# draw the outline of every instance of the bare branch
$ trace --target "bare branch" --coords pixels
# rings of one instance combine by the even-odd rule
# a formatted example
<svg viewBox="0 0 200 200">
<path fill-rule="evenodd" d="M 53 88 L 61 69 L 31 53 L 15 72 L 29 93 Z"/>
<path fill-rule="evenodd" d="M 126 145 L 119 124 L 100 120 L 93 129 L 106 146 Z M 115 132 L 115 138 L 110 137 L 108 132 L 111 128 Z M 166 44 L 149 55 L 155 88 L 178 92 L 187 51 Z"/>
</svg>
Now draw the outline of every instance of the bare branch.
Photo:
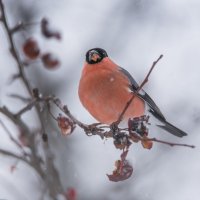
<svg viewBox="0 0 200 200">
<path fill-rule="evenodd" d="M 87 136 L 95 135 L 99 135 L 102 139 L 105 137 L 111 137 L 110 131 L 103 130 L 107 127 L 109 130 L 109 126 L 103 125 L 103 127 L 100 126 L 103 124 L 99 123 L 96 123 L 89 125 L 83 123 L 74 117 L 70 111 L 69 110 L 67 106 L 62 104 L 60 100 L 54 96 L 49 96 L 45 98 L 39 98 L 40 101 L 43 101 L 47 103 L 47 107 L 51 106 L 50 105 L 49 102 L 53 102 L 66 116 L 70 118 L 70 119 L 73 123 L 78 125 L 79 127 L 83 129 Z M 53 115 L 52 117 L 56 120 L 56 119 Z M 49 108 L 48 108 L 49 110 L 51 109 Z M 49 114 L 52 115 L 52 113 Z"/>
<path fill-rule="evenodd" d="M 11 133 L 2 121 L 0 119 L 0 123 L 3 128 L 8 135 L 11 141 L 19 148 L 20 148 L 20 149 L 24 155 L 28 155 L 27 154 L 24 150 L 21 144 L 13 137 Z"/>
<path fill-rule="evenodd" d="M 57 98 L 54 98 L 52 99 L 54 104 L 58 106 L 57 107 L 65 113 L 74 123 L 79 125 L 81 128 L 86 129 L 88 128 L 88 125 L 85 124 L 80 121 L 73 116 L 66 105 L 62 105 L 61 101 Z"/>
<path fill-rule="evenodd" d="M 26 112 L 32 109 L 36 104 L 37 103 L 38 103 L 37 99 L 33 99 L 32 101 L 19 111 L 15 114 L 15 117 L 19 117 Z"/>
<path fill-rule="evenodd" d="M 9 27 L 6 17 L 4 5 L 2 0 L 0 0 L 1 15 L 2 21 L 4 25 L 8 38 L 10 45 L 10 50 L 15 59 L 17 63 L 18 68 L 20 76 L 25 85 L 27 90 L 32 97 L 32 92 L 28 79 L 27 79 L 24 71 L 24 67 L 21 61 L 16 48 L 12 37 L 12 31 Z"/>
<path fill-rule="evenodd" d="M 187 147 L 191 148 L 195 148 L 195 146 L 193 145 L 184 144 L 180 143 L 167 142 L 167 141 L 160 140 L 156 138 L 150 138 L 146 139 L 143 140 L 145 140 L 149 141 L 147 140 L 151 141 L 164 144 L 168 145 L 172 147 L 177 146 Z"/>
<path fill-rule="evenodd" d="M 18 73 L 15 74 L 14 73 L 8 81 L 8 84 L 12 84 L 15 80 L 20 79 L 20 74 Z"/>
<path fill-rule="evenodd" d="M 8 110 L 8 108 L 4 106 L 5 107 L 0 107 L 0 113 L 1 113 L 8 118 L 16 125 L 20 127 L 24 132 L 29 133 L 30 131 L 27 125 L 19 118 L 15 117 L 15 116 L 12 112 Z"/>
<path fill-rule="evenodd" d="M 34 106 L 35 106 L 38 117 L 39 118 L 41 134 L 45 133 L 44 123 L 43 120 L 39 105 L 35 102 L 35 98 L 29 81 L 25 73 L 25 68 L 24 64 L 21 60 L 13 39 L 13 33 L 15 33 L 19 29 L 21 25 L 15 26 L 14 28 L 10 28 L 7 21 L 3 0 L 0 0 L 1 20 L 5 28 L 6 34 L 7 35 L 10 48 L 10 51 L 16 62 L 18 70 L 18 75 L 17 75 L 22 81 L 22 82 L 27 90 L 32 100 L 31 103 L 26 106 L 15 115 L 11 112 L 5 107 L 0 107 L 0 113 L 4 114 L 7 117 L 18 126 L 21 127 L 24 132 L 29 135 L 35 135 L 31 133 L 31 132 L 28 126 L 23 122 L 19 116 L 20 116 Z M 41 164 L 40 159 L 40 157 L 37 152 L 37 147 L 33 140 L 33 143 L 30 143 L 31 157 L 31 161 L 30 166 L 34 168 L 38 173 L 44 182 L 47 187 L 52 198 L 52 199 L 56 199 L 57 194 L 64 193 L 64 190 L 61 183 L 58 173 L 54 173 L 56 170 L 53 160 L 49 158 L 49 154 L 51 154 L 51 152 L 47 144 L 48 143 L 43 144 L 43 148 L 45 153 L 45 168 L 48 170 L 44 170 L 40 165 Z M 0 152 L 5 155 L 12 156 L 20 159 L 20 157 L 11 153 L 10 153 L 3 150 Z M 46 174 L 49 169 L 51 174 L 50 175 L 49 173 L 47 177 Z M 56 182 L 56 188 L 54 183 L 54 182 Z"/>
<path fill-rule="evenodd" d="M 20 160 L 28 164 L 29 165 L 31 165 L 29 161 L 24 157 L 16 154 L 12 152 L 10 152 L 6 150 L 0 149 L 0 154 L 7 156 L 12 157 L 16 159 Z"/>
<path fill-rule="evenodd" d="M 138 141 L 150 141 L 159 143 L 167 145 L 172 147 L 177 146 L 179 146 L 191 148 L 195 148 L 195 145 L 191 145 L 180 143 L 175 143 L 171 142 L 158 139 L 154 137 L 155 138 L 150 138 L 146 136 L 144 137 L 143 137 L 139 135 L 134 132 L 131 131 L 131 135 Z"/>
<path fill-rule="evenodd" d="M 16 94 L 9 94 L 8 96 L 12 98 L 15 98 L 21 100 L 21 101 L 26 103 L 31 101 L 31 98 L 24 97 L 20 95 Z"/>
<path fill-rule="evenodd" d="M 135 97 L 143 87 L 148 81 L 148 79 L 152 71 L 156 65 L 163 56 L 164 55 L 160 55 L 158 59 L 155 61 L 153 63 L 148 73 L 141 84 L 133 95 L 130 99 L 126 104 L 123 110 L 119 116 L 118 120 L 115 122 L 114 123 L 115 125 L 119 125 L 119 124 L 122 120 L 124 115 L 131 103 Z"/>
<path fill-rule="evenodd" d="M 37 25 L 41 22 L 37 22 L 25 23 L 21 21 L 20 21 L 10 30 L 11 32 L 11 34 L 13 34 L 19 31 L 24 30 L 24 29 L 34 25 Z"/>
<path fill-rule="evenodd" d="M 69 110 L 66 105 L 62 105 L 61 101 L 57 98 L 54 96 L 47 96 L 49 97 L 41 98 L 40 97 L 40 101 L 43 101 L 47 103 L 49 108 L 49 101 L 51 101 L 64 113 L 72 120 L 74 124 L 76 124 L 81 128 L 83 129 L 86 134 L 90 136 L 90 134 L 93 135 L 99 135 L 103 140 L 104 136 L 105 138 L 109 138 L 113 137 L 113 132 L 112 127 L 100 123 L 96 123 L 89 125 L 85 124 L 81 122 L 73 116 Z M 142 141 L 151 141 L 164 144 L 171 146 L 180 146 L 192 148 L 195 148 L 195 146 L 193 145 L 184 144 L 180 143 L 174 143 L 157 139 L 158 138 L 154 138 L 142 137 L 135 133 L 132 133 L 137 140 Z M 130 137 L 127 133 L 127 132 L 131 131 L 127 128 L 118 128 L 118 130 L 121 138 L 122 137 Z M 147 79 L 147 81 L 149 76 L 152 69 L 152 67 L 145 79 Z M 153 63 L 153 68 L 160 58 L 162 57 L 159 57 L 159 59 Z M 56 121 L 56 118 L 50 114 Z M 143 85 L 143 84 L 144 83 L 140 84 Z"/>
</svg>

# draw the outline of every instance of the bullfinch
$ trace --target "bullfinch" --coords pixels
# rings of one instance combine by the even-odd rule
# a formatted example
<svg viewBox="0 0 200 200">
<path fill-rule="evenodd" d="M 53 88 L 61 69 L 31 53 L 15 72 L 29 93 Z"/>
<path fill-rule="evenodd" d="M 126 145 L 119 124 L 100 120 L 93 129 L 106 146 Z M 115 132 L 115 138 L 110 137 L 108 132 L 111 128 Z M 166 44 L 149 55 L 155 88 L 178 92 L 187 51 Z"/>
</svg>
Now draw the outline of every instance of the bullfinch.
<svg viewBox="0 0 200 200">
<path fill-rule="evenodd" d="M 127 120 L 130 118 L 139 117 L 145 114 L 145 110 L 147 110 L 156 118 L 160 121 L 159 127 L 178 137 L 186 136 L 187 134 L 183 131 L 168 122 L 158 107 L 149 95 L 143 90 L 136 94 L 136 92 L 139 86 L 130 73 L 123 68 L 119 66 L 115 63 L 109 58 L 107 53 L 104 49 L 98 48 L 94 48 L 87 51 L 86 56 L 86 60 L 83 68 L 78 91 L 80 100 L 84 106 L 95 119 L 104 124 L 108 124 L 109 125 L 118 120 L 119 116 L 122 112 L 125 106 L 131 97 L 134 95 L 136 95 L 126 111 L 123 116 L 123 120 Z"/>
</svg>

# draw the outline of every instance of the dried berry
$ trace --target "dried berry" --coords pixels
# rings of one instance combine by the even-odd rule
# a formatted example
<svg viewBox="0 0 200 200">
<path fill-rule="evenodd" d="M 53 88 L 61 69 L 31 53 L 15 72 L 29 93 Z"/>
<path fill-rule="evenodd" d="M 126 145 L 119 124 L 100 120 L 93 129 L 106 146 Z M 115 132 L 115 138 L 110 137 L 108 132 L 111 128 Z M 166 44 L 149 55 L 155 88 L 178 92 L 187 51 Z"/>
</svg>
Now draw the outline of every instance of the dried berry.
<svg viewBox="0 0 200 200">
<path fill-rule="evenodd" d="M 69 135 L 73 132 L 74 128 L 75 128 L 73 123 L 70 119 L 65 117 L 60 114 L 59 115 L 57 118 L 58 125 L 60 129 L 62 134 L 65 135 Z"/>
<path fill-rule="evenodd" d="M 77 193 L 75 189 L 73 188 L 68 188 L 66 194 L 65 193 L 66 200 L 77 200 Z"/>
<path fill-rule="evenodd" d="M 35 59 L 39 56 L 40 52 L 40 50 L 38 44 L 36 40 L 32 38 L 30 38 L 26 40 L 23 46 L 23 51 L 26 56 L 30 59 Z"/>
<path fill-rule="evenodd" d="M 57 58 L 56 59 L 54 55 L 50 53 L 47 53 L 43 55 L 42 56 L 41 58 L 43 63 L 46 68 L 51 69 L 56 69 L 60 64 L 59 60 Z"/>
<path fill-rule="evenodd" d="M 152 141 L 148 139 L 148 137 L 144 135 L 143 138 L 143 140 L 141 140 L 141 145 L 142 143 L 143 148 L 147 149 L 151 149 L 153 145 L 153 142 Z"/>
<path fill-rule="evenodd" d="M 133 168 L 126 159 L 127 153 L 128 155 L 128 151 L 129 150 L 125 151 L 121 154 L 121 160 L 117 160 L 115 163 L 115 166 L 116 168 L 111 175 L 107 175 L 110 181 L 116 182 L 123 181 L 127 179 L 131 176 L 133 172 Z"/>
<path fill-rule="evenodd" d="M 115 162 L 117 163 L 117 165 L 116 169 L 112 172 L 114 173 L 110 175 L 107 175 L 110 181 L 116 182 L 123 181 L 129 178 L 129 176 L 130 178 L 133 172 L 133 168 L 126 159 L 123 163 L 119 160 Z"/>
<path fill-rule="evenodd" d="M 130 138 L 134 143 L 138 143 L 140 139 L 138 135 L 134 132 L 133 131 L 129 131 Z"/>
<path fill-rule="evenodd" d="M 45 36 L 47 38 L 52 38 L 52 37 L 57 39 L 58 40 L 62 39 L 61 38 L 61 34 L 57 31 L 51 30 L 49 27 L 49 21 L 45 18 L 43 18 L 41 22 L 41 29 L 43 36 Z"/>
</svg>

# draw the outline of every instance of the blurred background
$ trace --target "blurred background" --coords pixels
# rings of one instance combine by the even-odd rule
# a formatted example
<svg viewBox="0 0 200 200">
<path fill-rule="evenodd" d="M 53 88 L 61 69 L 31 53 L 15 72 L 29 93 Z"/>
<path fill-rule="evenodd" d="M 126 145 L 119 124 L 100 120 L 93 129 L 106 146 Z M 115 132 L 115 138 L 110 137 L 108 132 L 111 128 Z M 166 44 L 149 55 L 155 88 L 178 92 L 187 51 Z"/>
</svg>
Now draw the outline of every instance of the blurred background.
<svg viewBox="0 0 200 200">
<path fill-rule="evenodd" d="M 200 138 L 200 95 L 199 90 L 200 78 L 200 1 L 196 0 L 150 0 L 129 0 L 125 1 L 117 0 L 113 1 L 103 0 L 99 1 L 85 0 L 43 0 L 39 1 L 29 0 L 4 0 L 10 26 L 14 26 L 18 21 L 33 22 L 39 22 L 44 16 L 48 19 L 52 27 L 60 31 L 62 35 L 62 41 L 48 40 L 41 36 L 39 23 L 15 34 L 14 39 L 20 52 L 24 41 L 31 36 L 37 39 L 43 52 L 53 52 L 59 59 L 62 65 L 56 70 L 46 70 L 39 61 L 32 64 L 26 70 L 28 76 L 33 87 L 38 87 L 43 94 L 54 94 L 60 98 L 64 104 L 67 104 L 72 113 L 81 121 L 89 124 L 96 122 L 83 107 L 79 100 L 77 90 L 86 51 L 91 48 L 96 47 L 104 48 L 112 59 L 122 67 L 127 69 L 140 84 L 148 71 L 153 61 L 163 53 L 164 57 L 157 65 L 144 89 L 155 101 L 168 120 L 188 133 L 183 139 L 177 138 L 153 126 L 150 127 L 150 136 L 169 141 L 178 142 L 197 145 L 195 149 L 179 147 L 171 147 L 156 143 L 151 150 L 143 149 L 139 143 L 131 146 L 128 158 L 134 168 L 133 176 L 125 181 L 117 183 L 110 182 L 106 175 L 112 173 L 115 160 L 120 158 L 121 151 L 116 149 L 113 145 L 112 140 L 101 140 L 99 136 L 87 137 L 81 129 L 77 128 L 71 136 L 66 137 L 62 136 L 55 123 L 51 118 L 47 116 L 46 125 L 48 132 L 50 146 L 55 156 L 55 163 L 60 175 L 64 188 L 73 187 L 77 190 L 78 199 L 89 200 L 118 200 L 122 199 L 133 200 L 166 200 L 170 199 L 183 200 L 198 199 L 200 195 L 200 154 L 199 150 Z M 42 197 L 42 184 L 34 171 L 22 163 L 18 164 L 16 170 L 11 174 L 10 167 L 17 161 L 0 155 L 0 199 L 13 200 L 25 200 L 48 199 L 48 197 Z M 8 97 L 9 93 L 26 94 L 19 80 L 9 84 L 12 75 L 17 71 L 15 60 L 10 56 L 4 28 L 0 24 L 0 106 L 6 105 L 13 111 L 19 110 L 22 106 L 20 101 Z M 17 151 L 0 126 L 1 136 L 0 147 L 13 151 Z M 31 111 L 22 116 L 32 128 L 36 128 L 38 122 Z M 14 136 L 18 134 L 15 127 L 0 114 L 0 119 L 5 122 Z"/>
</svg>

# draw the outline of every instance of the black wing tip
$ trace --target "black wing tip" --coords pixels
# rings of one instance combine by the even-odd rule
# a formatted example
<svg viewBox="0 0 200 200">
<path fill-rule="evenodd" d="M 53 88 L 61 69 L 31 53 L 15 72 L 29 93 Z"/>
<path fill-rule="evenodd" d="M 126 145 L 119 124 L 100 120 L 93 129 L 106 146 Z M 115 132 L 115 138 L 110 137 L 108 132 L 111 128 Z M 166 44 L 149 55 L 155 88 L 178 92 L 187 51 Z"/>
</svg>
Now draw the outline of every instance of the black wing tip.
<svg viewBox="0 0 200 200">
<path fill-rule="evenodd" d="M 178 137 L 183 137 L 188 135 L 188 134 L 174 126 L 167 122 L 166 123 L 165 125 L 157 125 L 157 126 L 170 133 Z"/>
<path fill-rule="evenodd" d="M 145 93 L 144 95 L 140 95 L 141 98 L 146 101 L 147 105 L 148 104 L 150 108 L 149 110 L 155 117 L 160 119 L 161 120 L 165 120 L 165 118 L 161 111 L 149 95 L 145 92 Z"/>
<path fill-rule="evenodd" d="M 166 120 L 162 113 L 154 110 L 153 110 L 151 107 L 148 111 L 156 118 L 161 121 L 166 121 Z"/>
</svg>

